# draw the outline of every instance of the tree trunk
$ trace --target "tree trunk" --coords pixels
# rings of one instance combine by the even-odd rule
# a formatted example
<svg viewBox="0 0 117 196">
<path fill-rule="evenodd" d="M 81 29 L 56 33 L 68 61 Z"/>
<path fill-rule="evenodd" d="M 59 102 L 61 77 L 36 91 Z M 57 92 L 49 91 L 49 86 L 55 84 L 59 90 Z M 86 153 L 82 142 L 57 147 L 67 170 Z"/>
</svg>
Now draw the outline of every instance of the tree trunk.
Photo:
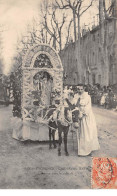
<svg viewBox="0 0 117 196">
<path fill-rule="evenodd" d="M 45 43 L 48 43 L 48 41 L 47 30 L 45 33 Z"/>
<path fill-rule="evenodd" d="M 109 83 L 109 62 L 108 55 L 107 40 L 108 39 L 107 36 L 108 38 L 107 26 L 104 16 L 104 1 L 106 0 L 99 0 L 99 16 L 100 32 L 100 42 L 101 56 L 102 60 L 101 64 L 102 62 L 101 68 L 102 66 L 103 76 L 104 76 L 103 79 L 103 85 L 108 85 Z"/>
<path fill-rule="evenodd" d="M 78 73 L 81 73 L 82 76 L 83 73 L 82 72 L 81 59 L 81 47 L 80 38 L 81 40 L 80 33 L 80 16 L 78 16 L 77 20 L 78 18 L 78 62 L 77 60 L 78 64 Z M 79 74 L 79 81 L 80 83 L 83 82 L 81 77 Z"/>
<path fill-rule="evenodd" d="M 76 43 L 76 17 L 75 10 L 73 10 L 73 17 L 74 29 L 74 40 Z"/>
<path fill-rule="evenodd" d="M 104 13 L 103 4 L 103 0 L 99 0 L 99 18 L 100 32 L 100 40 L 101 44 L 104 44 Z"/>
<path fill-rule="evenodd" d="M 53 37 L 53 47 L 56 51 L 56 38 Z"/>
<path fill-rule="evenodd" d="M 59 42 L 60 52 L 62 49 L 62 42 L 61 35 L 61 31 L 59 34 Z"/>
</svg>

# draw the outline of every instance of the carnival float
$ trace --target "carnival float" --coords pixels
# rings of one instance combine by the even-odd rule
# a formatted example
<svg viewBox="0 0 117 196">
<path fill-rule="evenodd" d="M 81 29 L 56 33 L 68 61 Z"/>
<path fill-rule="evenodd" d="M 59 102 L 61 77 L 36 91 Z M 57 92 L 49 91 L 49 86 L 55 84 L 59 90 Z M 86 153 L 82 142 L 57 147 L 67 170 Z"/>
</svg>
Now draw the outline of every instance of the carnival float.
<svg viewBox="0 0 117 196">
<path fill-rule="evenodd" d="M 20 85 L 21 93 L 17 94 L 17 86 L 13 92 L 18 95 L 15 96 L 14 103 L 17 103 L 13 106 L 13 112 L 14 116 L 12 120 L 13 128 L 13 138 L 23 141 L 27 140 L 38 141 L 48 141 L 48 129 L 47 120 L 46 116 L 48 112 L 50 107 L 53 103 L 53 102 L 57 102 L 61 103 L 62 99 L 63 89 L 63 69 L 61 61 L 59 56 L 53 48 L 48 45 L 44 44 L 36 44 L 28 50 L 24 57 L 22 65 L 20 69 L 20 78 L 17 78 L 17 80 L 20 80 Z M 14 109 L 15 106 L 20 107 L 20 114 L 16 115 L 16 109 Z"/>
</svg>

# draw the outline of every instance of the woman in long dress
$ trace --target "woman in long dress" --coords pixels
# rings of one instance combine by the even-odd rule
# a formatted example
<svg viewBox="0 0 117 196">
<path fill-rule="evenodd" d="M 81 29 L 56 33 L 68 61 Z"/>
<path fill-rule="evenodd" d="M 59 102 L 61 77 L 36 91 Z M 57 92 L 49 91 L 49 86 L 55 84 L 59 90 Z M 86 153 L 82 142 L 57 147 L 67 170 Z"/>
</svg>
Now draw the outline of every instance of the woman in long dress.
<svg viewBox="0 0 117 196">
<path fill-rule="evenodd" d="M 96 123 L 94 115 L 92 110 L 90 94 L 89 96 L 88 93 L 84 91 L 84 89 L 83 85 L 79 85 L 78 87 L 78 91 L 79 97 L 77 104 L 79 111 L 79 122 L 80 124 L 78 132 L 78 155 L 84 156 L 89 155 L 92 151 L 97 150 L 100 148 L 98 140 L 98 137 Z"/>
</svg>

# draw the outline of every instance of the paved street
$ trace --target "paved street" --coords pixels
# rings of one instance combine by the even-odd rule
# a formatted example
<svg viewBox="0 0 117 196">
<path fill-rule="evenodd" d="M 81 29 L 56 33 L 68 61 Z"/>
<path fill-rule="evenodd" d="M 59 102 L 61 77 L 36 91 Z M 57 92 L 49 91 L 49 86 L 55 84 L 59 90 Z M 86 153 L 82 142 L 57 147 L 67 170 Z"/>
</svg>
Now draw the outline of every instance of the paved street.
<svg viewBox="0 0 117 196">
<path fill-rule="evenodd" d="M 26 142 L 22 142 L 12 139 L 12 128 L 10 124 L 10 119 L 12 116 L 12 106 L 6 107 L 0 106 L 0 189 L 11 189 L 27 189 L 31 188 L 36 189 L 57 189 L 61 188 L 67 189 L 90 188 L 91 164 L 91 156 L 83 157 L 77 157 L 77 148 L 76 137 L 74 134 L 74 151 L 73 148 L 73 142 L 72 135 L 73 134 L 69 133 L 69 137 L 68 146 L 70 156 L 68 157 L 65 156 L 62 148 L 62 156 L 58 157 L 57 153 L 57 149 L 48 150 L 48 143 L 31 142 L 27 141 Z M 99 140 L 101 148 L 99 151 L 92 153 L 92 157 L 93 156 L 117 157 L 117 123 L 117 113 L 113 111 L 106 110 L 101 108 L 93 107 L 97 123 L 98 129 Z"/>
</svg>

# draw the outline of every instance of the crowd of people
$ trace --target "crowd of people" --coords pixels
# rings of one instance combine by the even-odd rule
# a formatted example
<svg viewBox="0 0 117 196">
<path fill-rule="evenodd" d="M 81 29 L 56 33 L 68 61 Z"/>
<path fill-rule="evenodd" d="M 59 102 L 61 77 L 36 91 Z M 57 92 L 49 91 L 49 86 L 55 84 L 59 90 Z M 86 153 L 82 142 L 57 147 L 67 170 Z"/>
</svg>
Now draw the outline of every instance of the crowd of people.
<svg viewBox="0 0 117 196">
<path fill-rule="evenodd" d="M 116 109 L 117 107 L 117 95 L 112 86 L 100 86 L 100 84 L 90 85 L 90 84 L 88 85 L 84 85 L 85 91 L 88 92 L 88 93 L 91 97 L 92 104 L 94 104 L 102 107 L 106 109 Z M 65 93 L 71 91 L 74 95 L 77 89 L 77 86 L 65 86 L 64 89 Z"/>
</svg>

